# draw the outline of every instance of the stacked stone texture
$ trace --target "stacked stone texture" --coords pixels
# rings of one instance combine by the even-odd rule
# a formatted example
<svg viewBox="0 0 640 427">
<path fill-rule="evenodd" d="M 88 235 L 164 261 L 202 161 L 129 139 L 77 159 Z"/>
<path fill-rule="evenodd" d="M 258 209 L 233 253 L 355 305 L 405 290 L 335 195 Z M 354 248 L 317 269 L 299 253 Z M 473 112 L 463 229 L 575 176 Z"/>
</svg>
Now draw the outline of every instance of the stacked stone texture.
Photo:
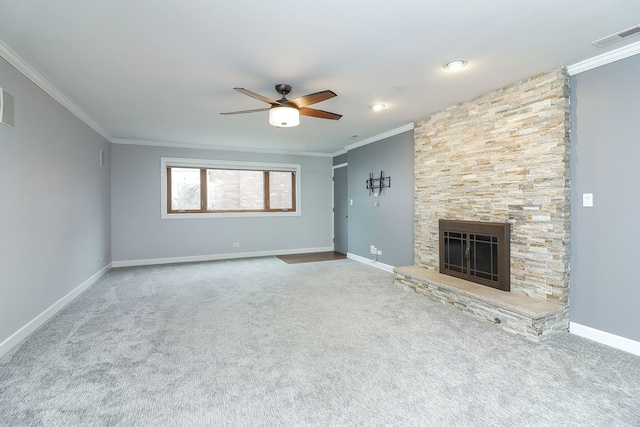
<svg viewBox="0 0 640 427">
<path fill-rule="evenodd" d="M 421 119 L 415 123 L 415 264 L 438 271 L 438 219 L 501 222 L 509 222 L 511 226 L 511 291 L 556 303 L 568 307 L 569 289 L 570 199 L 570 124 L 569 79 L 565 69 L 557 69 L 508 86 Z"/>
<path fill-rule="evenodd" d="M 532 317 L 512 309 L 508 309 L 499 305 L 488 303 L 479 298 L 475 298 L 455 292 L 449 287 L 435 281 L 413 277 L 408 277 L 402 274 L 396 273 L 394 284 L 401 287 L 412 290 L 433 300 L 438 301 L 472 315 L 477 318 L 493 323 L 497 323 L 503 329 L 536 342 L 541 341 L 559 332 L 567 332 L 569 327 L 568 322 L 568 306 L 562 306 L 558 312 L 552 313 L 539 317 Z"/>
</svg>

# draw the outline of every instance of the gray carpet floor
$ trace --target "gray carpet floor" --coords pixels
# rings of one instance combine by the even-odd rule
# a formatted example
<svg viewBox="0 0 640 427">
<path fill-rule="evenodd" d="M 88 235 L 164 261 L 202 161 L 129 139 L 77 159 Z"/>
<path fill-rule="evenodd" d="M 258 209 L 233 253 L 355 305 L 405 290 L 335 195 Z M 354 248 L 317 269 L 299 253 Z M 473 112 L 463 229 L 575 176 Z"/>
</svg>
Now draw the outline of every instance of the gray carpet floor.
<svg viewBox="0 0 640 427">
<path fill-rule="evenodd" d="M 537 345 L 412 292 L 394 286 L 392 274 L 347 259 L 291 265 L 272 257 L 254 259 L 113 269 L 0 361 L 0 424 L 4 426 L 281 426 L 313 425 L 468 426 L 640 426 L 640 358 L 566 333 Z"/>
</svg>

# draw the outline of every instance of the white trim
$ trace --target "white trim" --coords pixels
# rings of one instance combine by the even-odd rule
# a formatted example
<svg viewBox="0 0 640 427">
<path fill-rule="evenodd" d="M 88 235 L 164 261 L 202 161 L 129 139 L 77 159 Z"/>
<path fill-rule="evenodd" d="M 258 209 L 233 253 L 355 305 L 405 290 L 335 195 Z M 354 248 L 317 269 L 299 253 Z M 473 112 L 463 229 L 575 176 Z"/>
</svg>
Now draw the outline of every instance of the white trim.
<svg viewBox="0 0 640 427">
<path fill-rule="evenodd" d="M 371 259 L 367 258 L 351 253 L 347 253 L 347 258 L 363 263 L 388 272 L 393 273 L 394 266 L 388 265 L 380 262 L 374 261 Z"/>
<path fill-rule="evenodd" d="M 40 314 L 30 321 L 0 344 L 0 357 L 6 354 L 47 321 L 74 299 L 104 275 L 112 268 L 112 264 L 108 264 L 103 268 L 66 295 L 52 305 Z"/>
<path fill-rule="evenodd" d="M 161 160 L 164 166 L 191 167 L 207 167 L 214 168 L 218 167 L 230 169 L 257 170 L 284 171 L 300 173 L 300 164 L 242 161 L 225 160 L 184 158 L 162 157 Z"/>
<path fill-rule="evenodd" d="M 332 208 L 331 215 L 332 235 L 333 249 L 335 252 L 335 170 L 339 168 L 346 167 L 348 166 L 348 162 L 347 162 L 332 166 Z"/>
<path fill-rule="evenodd" d="M 331 237 L 332 235 L 331 243 L 331 247 L 330 251 L 335 251 L 335 172 L 336 168 L 334 166 L 332 169 L 332 177 L 331 186 L 332 196 L 331 200 L 332 206 L 329 219 L 331 224 Z"/>
<path fill-rule="evenodd" d="M 348 166 L 348 162 L 344 162 L 346 163 L 342 163 L 337 165 L 335 165 L 331 168 L 335 171 L 335 169 L 339 168 L 346 167 Z"/>
<path fill-rule="evenodd" d="M 271 149 L 261 149 L 246 147 L 216 146 L 212 145 L 188 143 L 184 143 L 161 141 L 135 140 L 133 139 L 121 139 L 117 138 L 110 141 L 114 144 L 131 145 L 148 146 L 174 148 L 195 149 L 221 151 L 258 153 L 268 154 L 291 155 L 314 157 L 335 157 L 332 153 L 309 152 L 299 151 L 294 151 Z"/>
<path fill-rule="evenodd" d="M 254 162 L 219 160 L 161 157 L 161 172 L 160 170 L 161 183 L 160 187 L 161 191 L 161 219 L 176 219 L 180 220 L 191 219 L 212 219 L 227 218 L 250 217 L 267 217 L 302 216 L 302 188 L 301 164 Z M 168 166 L 187 167 L 205 167 L 209 168 L 224 167 L 232 167 L 236 169 L 286 171 L 295 173 L 296 184 L 296 210 L 292 212 L 240 212 L 218 213 L 194 213 L 188 214 L 167 212 L 167 175 L 166 171 Z"/>
<path fill-rule="evenodd" d="M 569 66 L 567 68 L 568 74 L 571 76 L 586 71 L 635 55 L 640 53 L 640 41 L 626 46 L 594 57 Z"/>
<path fill-rule="evenodd" d="M 212 219 L 231 218 L 254 218 L 263 217 L 261 218 L 270 217 L 295 217 L 303 215 L 299 209 L 297 212 L 280 211 L 260 212 L 231 212 L 201 213 L 169 213 L 161 212 L 161 219 L 176 220 Z M 166 203 L 164 203 L 164 207 L 166 207 Z"/>
<path fill-rule="evenodd" d="M 592 328 L 574 322 L 570 322 L 570 333 L 608 346 L 640 356 L 640 342 Z"/>
<path fill-rule="evenodd" d="M 346 150 L 350 150 L 390 137 L 414 129 L 414 124 L 413 122 L 397 128 L 377 135 L 366 139 L 362 141 L 349 145 L 345 147 Z"/>
<path fill-rule="evenodd" d="M 103 137 L 110 142 L 114 139 L 108 132 L 99 125 L 75 104 L 60 92 L 43 77 L 13 51 L 13 50 L 0 39 L 0 56 L 4 57 L 8 62 L 29 79 L 78 118 Z"/>
<path fill-rule="evenodd" d="M 290 249 L 263 251 L 218 254 L 178 257 L 163 258 L 114 261 L 112 264 L 114 268 L 137 266 L 168 264 L 179 263 L 212 261 L 232 259 L 260 257 L 283 255 L 334 251 L 332 246 L 325 247 Z"/>
</svg>

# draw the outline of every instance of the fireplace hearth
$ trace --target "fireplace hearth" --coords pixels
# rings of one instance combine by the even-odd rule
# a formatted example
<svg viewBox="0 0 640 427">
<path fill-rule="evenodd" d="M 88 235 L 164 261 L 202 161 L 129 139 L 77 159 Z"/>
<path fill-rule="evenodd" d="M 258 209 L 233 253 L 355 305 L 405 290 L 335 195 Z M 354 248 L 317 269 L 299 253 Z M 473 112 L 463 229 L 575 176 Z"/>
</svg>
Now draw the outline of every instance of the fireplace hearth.
<svg viewBox="0 0 640 427">
<path fill-rule="evenodd" d="M 460 278 L 504 291 L 510 291 L 510 228 L 509 223 L 477 222 L 473 221 L 439 220 L 439 236 L 440 273 Z"/>
</svg>

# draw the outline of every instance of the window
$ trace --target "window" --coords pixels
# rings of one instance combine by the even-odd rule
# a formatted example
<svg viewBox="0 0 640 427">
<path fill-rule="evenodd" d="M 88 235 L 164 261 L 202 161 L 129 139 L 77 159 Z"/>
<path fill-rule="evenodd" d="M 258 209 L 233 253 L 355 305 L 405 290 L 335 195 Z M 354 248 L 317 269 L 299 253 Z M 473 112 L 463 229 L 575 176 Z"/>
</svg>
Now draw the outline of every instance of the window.
<svg viewBox="0 0 640 427">
<path fill-rule="evenodd" d="M 207 217 L 219 215 L 255 216 L 266 215 L 298 214 L 298 195 L 299 165 L 248 163 L 162 158 L 163 218 L 203 216 Z"/>
</svg>

